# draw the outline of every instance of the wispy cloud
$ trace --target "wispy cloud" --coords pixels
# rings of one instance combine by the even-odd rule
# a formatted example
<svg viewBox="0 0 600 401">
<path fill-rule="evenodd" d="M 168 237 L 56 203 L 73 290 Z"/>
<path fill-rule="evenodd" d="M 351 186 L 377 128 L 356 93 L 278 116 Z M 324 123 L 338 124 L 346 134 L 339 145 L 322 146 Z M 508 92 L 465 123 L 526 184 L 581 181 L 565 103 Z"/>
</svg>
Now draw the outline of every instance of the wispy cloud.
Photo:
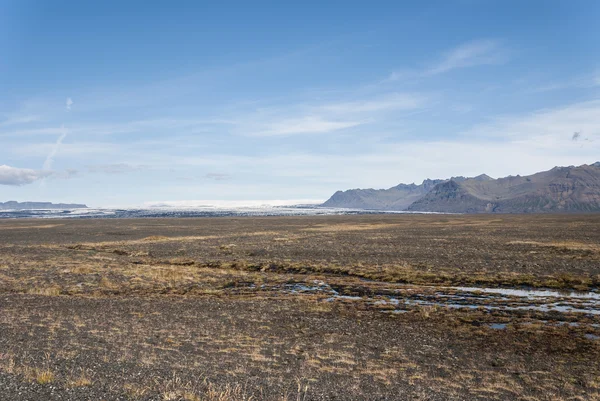
<svg viewBox="0 0 600 401">
<path fill-rule="evenodd" d="M 209 173 L 204 175 L 204 178 L 213 180 L 218 181 L 224 181 L 229 179 L 232 177 L 228 174 L 222 173 Z"/>
<path fill-rule="evenodd" d="M 423 78 L 448 72 L 452 70 L 483 65 L 490 65 L 499 64 L 505 62 L 507 58 L 507 52 L 500 45 L 498 41 L 486 39 L 488 40 L 476 40 L 469 42 L 463 44 L 442 54 L 441 59 L 427 67 L 420 70 L 403 69 L 392 72 L 388 78 L 389 81 L 412 78 Z"/>
<path fill-rule="evenodd" d="M 7 165 L 0 165 L 0 185 L 4 185 L 19 186 L 34 183 L 32 182 L 48 177 L 54 173 L 50 171 L 44 171 L 29 169 L 12 167 Z"/>
<path fill-rule="evenodd" d="M 333 120 L 318 116 L 307 116 L 300 118 L 292 118 L 279 120 L 266 123 L 263 129 L 247 132 L 248 135 L 260 137 L 279 136 L 285 136 L 301 134 L 318 134 L 327 133 L 357 126 L 362 124 L 362 121 L 344 120 Z"/>
<path fill-rule="evenodd" d="M 122 174 L 146 169 L 149 167 L 142 165 L 134 165 L 127 163 L 115 163 L 111 164 L 92 165 L 87 167 L 89 173 L 95 173 L 118 174 Z"/>
<path fill-rule="evenodd" d="M 135 134 L 171 130 L 175 130 L 180 133 L 182 132 L 191 132 L 213 128 L 216 126 L 222 126 L 231 125 L 235 122 L 229 120 L 216 118 L 208 119 L 178 118 L 160 118 L 154 119 L 128 121 L 109 123 L 81 122 L 69 125 L 69 132 L 77 134 L 78 138 L 130 134 Z M 52 135 L 61 134 L 64 130 L 60 127 L 41 127 L 29 128 L 25 126 L 19 129 L 9 128 L 0 131 L 0 137 L 13 137 L 36 136 Z"/>
<path fill-rule="evenodd" d="M 68 97 L 66 100 L 65 105 L 67 111 L 70 111 L 72 106 L 74 103 L 72 99 L 73 98 Z"/>
<path fill-rule="evenodd" d="M 402 117 L 396 112 L 413 110 L 423 108 L 429 101 L 429 95 L 418 93 L 393 93 L 382 93 L 368 96 L 350 93 L 338 99 L 325 102 L 300 102 L 268 109 L 257 109 L 256 113 L 240 117 L 236 123 L 238 132 L 251 136 L 264 137 L 285 136 L 307 134 L 318 134 L 331 133 L 386 120 L 386 113 L 395 112 L 394 118 Z"/>
<path fill-rule="evenodd" d="M 535 112 L 517 116 L 499 118 L 484 124 L 478 125 L 468 130 L 465 135 L 475 138 L 488 138 L 498 140 L 539 141 L 539 145 L 567 143 L 581 136 L 574 136 L 573 133 L 585 133 L 590 141 L 596 137 L 600 137 L 600 100 L 577 103 L 557 108 L 539 110 Z"/>
<path fill-rule="evenodd" d="M 591 89 L 600 86 L 600 73 L 596 73 L 592 74 L 588 73 L 588 74 L 581 75 L 566 79 L 560 80 L 556 80 L 539 85 L 529 90 L 530 93 L 535 93 L 555 91 L 571 89 Z"/>
<path fill-rule="evenodd" d="M 401 93 L 393 93 L 383 95 L 378 97 L 365 100 L 344 102 L 327 104 L 321 107 L 322 110 L 338 113 L 363 113 L 383 111 L 394 110 L 409 110 L 416 109 L 423 106 L 427 102 L 427 98 L 424 94 Z"/>
<path fill-rule="evenodd" d="M 45 128 L 34 128 L 14 130 L 9 130 L 4 132 L 0 132 L 0 137 L 9 138 L 20 138 L 28 136 L 34 136 L 59 135 L 64 132 L 63 128 L 59 127 L 47 127 Z"/>
<path fill-rule="evenodd" d="M 52 174 L 52 178 L 55 178 L 68 179 L 78 175 L 79 173 L 78 169 L 74 169 L 70 168 L 72 169 L 67 169 L 63 171 L 59 171 L 55 172 Z"/>
<path fill-rule="evenodd" d="M 486 65 L 497 64 L 503 62 L 506 56 L 499 46 L 498 42 L 491 40 L 479 40 L 463 44 L 452 50 L 446 53 L 441 61 L 427 70 L 426 75 L 433 75 L 443 73 L 454 69 L 470 67 L 480 65 Z"/>
<path fill-rule="evenodd" d="M 22 116 L 15 116 L 9 117 L 2 121 L 0 121 L 0 127 L 4 127 L 9 126 L 26 124 L 34 122 L 39 120 L 41 116 L 33 115 L 24 115 Z"/>
<path fill-rule="evenodd" d="M 316 193 L 326 193 L 325 189 L 337 189 L 357 187 L 388 187 L 401 182 L 419 181 L 425 178 L 441 178 L 457 175 L 473 176 L 483 173 L 499 177 L 511 174 L 528 174 L 547 169 L 557 165 L 577 165 L 596 161 L 600 151 L 600 133 L 600 100 L 569 105 L 558 108 L 539 110 L 530 114 L 510 116 L 474 127 L 466 133 L 440 139 L 418 139 L 381 143 L 374 143 L 348 154 L 332 153 L 306 153 L 292 152 L 257 156 L 247 155 L 215 154 L 205 157 L 181 157 L 167 161 L 183 168 L 226 169 L 240 172 L 240 179 L 246 174 L 255 177 L 269 177 L 268 181 L 297 182 L 299 187 L 308 187 Z M 573 141 L 573 131 L 582 133 L 577 141 Z"/>
<path fill-rule="evenodd" d="M 117 156 L 124 159 L 127 155 L 125 151 L 130 153 L 136 149 L 124 148 L 124 145 L 113 143 L 89 141 L 79 141 L 75 143 L 61 143 L 60 148 L 60 156 L 70 158 L 72 162 L 76 160 L 80 163 L 91 163 L 90 158 L 113 156 Z M 13 155 L 23 158 L 46 158 L 53 150 L 56 146 L 56 142 L 47 142 L 45 143 L 26 143 L 12 144 L 5 149 Z"/>
</svg>

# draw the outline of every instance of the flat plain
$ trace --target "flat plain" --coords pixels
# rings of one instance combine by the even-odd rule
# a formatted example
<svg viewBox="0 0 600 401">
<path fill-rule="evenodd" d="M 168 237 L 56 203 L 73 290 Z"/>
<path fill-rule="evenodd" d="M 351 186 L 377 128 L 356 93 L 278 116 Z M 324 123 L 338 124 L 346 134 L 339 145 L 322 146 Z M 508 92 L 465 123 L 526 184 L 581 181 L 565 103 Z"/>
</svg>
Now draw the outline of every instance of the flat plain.
<svg viewBox="0 0 600 401">
<path fill-rule="evenodd" d="M 0 400 L 514 400 L 591 400 L 600 398 L 600 215 L 435 215 L 389 214 L 382 215 L 236 218 L 126 219 L 34 219 L 0 220 Z"/>
</svg>

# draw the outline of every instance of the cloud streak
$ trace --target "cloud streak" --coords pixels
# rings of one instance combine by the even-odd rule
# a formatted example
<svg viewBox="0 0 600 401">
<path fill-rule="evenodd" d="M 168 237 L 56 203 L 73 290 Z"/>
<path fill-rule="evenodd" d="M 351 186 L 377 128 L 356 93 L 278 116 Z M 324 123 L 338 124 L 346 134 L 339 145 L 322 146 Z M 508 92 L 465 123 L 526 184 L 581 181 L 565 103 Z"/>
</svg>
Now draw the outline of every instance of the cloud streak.
<svg viewBox="0 0 600 401">
<path fill-rule="evenodd" d="M 0 122 L 0 127 L 1 127 L 26 124 L 38 121 L 40 117 L 36 115 L 26 115 L 22 116 L 16 116 L 10 117 Z"/>
<path fill-rule="evenodd" d="M 321 109 L 329 112 L 354 114 L 355 113 L 365 113 L 386 111 L 395 110 L 412 110 L 422 107 L 427 101 L 427 96 L 422 94 L 402 93 L 393 93 L 366 100 L 334 103 L 323 105 Z"/>
<path fill-rule="evenodd" d="M 318 134 L 327 133 L 357 126 L 364 123 L 360 121 L 342 120 L 334 120 L 319 116 L 305 116 L 307 117 L 285 119 L 278 121 L 267 123 L 265 129 L 249 132 L 250 136 L 262 137 L 279 136 L 285 136 L 301 134 Z"/>
<path fill-rule="evenodd" d="M 395 112 L 394 119 L 403 116 L 397 112 L 421 109 L 428 104 L 430 96 L 426 94 L 393 92 L 367 96 L 346 96 L 346 98 L 327 102 L 295 103 L 270 109 L 257 109 L 255 113 L 238 119 L 235 124 L 238 128 L 237 132 L 248 136 L 261 137 L 270 137 L 309 134 L 320 134 L 331 133 L 385 120 L 385 113 Z"/>
<path fill-rule="evenodd" d="M 500 45 L 498 41 L 486 39 L 487 40 L 476 40 L 464 43 L 442 54 L 441 59 L 435 63 L 419 71 L 413 70 L 401 70 L 392 72 L 388 78 L 388 81 L 395 81 L 403 79 L 416 78 L 423 78 L 437 75 L 449 72 L 453 70 L 484 65 L 491 65 L 500 64 L 506 61 L 507 57 L 507 53 Z"/>
<path fill-rule="evenodd" d="M 118 174 L 122 174 L 142 170 L 148 167 L 139 165 L 134 165 L 126 163 L 115 163 L 113 164 L 107 164 L 88 166 L 88 172 L 93 173 Z"/>
<path fill-rule="evenodd" d="M 446 53 L 441 61 L 426 71 L 426 75 L 434 75 L 444 73 L 454 69 L 470 67 L 481 65 L 486 65 L 497 64 L 504 61 L 505 57 L 497 42 L 492 40 L 477 40 L 459 46 Z"/>
</svg>

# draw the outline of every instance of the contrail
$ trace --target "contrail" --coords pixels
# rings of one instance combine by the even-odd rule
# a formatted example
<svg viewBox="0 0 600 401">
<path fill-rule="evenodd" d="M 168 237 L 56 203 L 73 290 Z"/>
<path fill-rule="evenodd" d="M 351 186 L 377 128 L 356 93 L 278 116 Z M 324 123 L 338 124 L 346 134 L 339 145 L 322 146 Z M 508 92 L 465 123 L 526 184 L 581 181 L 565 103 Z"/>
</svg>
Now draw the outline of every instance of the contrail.
<svg viewBox="0 0 600 401">
<path fill-rule="evenodd" d="M 43 169 L 46 170 L 51 170 L 53 165 L 54 159 L 59 149 L 62 142 L 67 135 L 67 131 L 64 126 L 64 123 L 61 127 L 63 132 L 62 133 L 57 140 L 55 144 L 50 152 L 47 156 L 45 161 L 43 165 Z"/>
</svg>

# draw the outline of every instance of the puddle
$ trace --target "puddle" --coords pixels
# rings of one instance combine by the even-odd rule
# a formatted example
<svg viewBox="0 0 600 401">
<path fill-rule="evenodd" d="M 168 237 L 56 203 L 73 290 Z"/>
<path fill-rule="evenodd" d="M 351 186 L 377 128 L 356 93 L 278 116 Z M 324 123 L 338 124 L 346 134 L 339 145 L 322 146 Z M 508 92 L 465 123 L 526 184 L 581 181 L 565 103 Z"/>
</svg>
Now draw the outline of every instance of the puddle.
<svg viewBox="0 0 600 401">
<path fill-rule="evenodd" d="M 584 299 L 600 300 L 600 293 L 594 292 L 562 292 L 550 290 L 520 289 L 487 288 L 469 287 L 448 287 L 460 291 L 474 293 L 476 292 L 490 294 L 497 294 L 501 295 L 531 298 L 539 298 L 550 297 L 561 298 Z"/>
<path fill-rule="evenodd" d="M 556 325 L 561 326 L 568 325 L 566 326 L 574 327 L 578 327 L 581 325 L 577 322 L 557 322 Z M 547 321 L 543 321 L 543 322 L 548 323 Z M 590 326 L 595 326 L 593 325 L 592 325 Z"/>
<path fill-rule="evenodd" d="M 338 292 L 322 281 L 314 281 L 312 286 L 304 284 L 284 284 L 282 291 L 286 293 L 295 294 L 301 293 L 308 294 L 327 294 L 338 295 Z M 278 289 L 275 286 L 274 289 Z"/>
<path fill-rule="evenodd" d="M 388 304 L 395 305 L 399 305 L 400 301 L 396 298 L 391 298 L 391 297 L 387 299 L 381 299 L 374 302 L 375 305 L 384 305 Z"/>
<path fill-rule="evenodd" d="M 397 309 L 404 305 L 428 305 L 459 309 L 475 309 L 507 311 L 530 311 L 568 313 L 577 313 L 600 316 L 600 294 L 596 292 L 579 293 L 575 292 L 564 293 L 550 290 L 465 287 L 412 287 L 404 285 L 389 285 L 384 288 L 369 287 L 369 292 L 379 295 L 365 296 L 344 295 L 324 281 L 316 280 L 311 283 L 293 283 L 275 286 L 269 286 L 261 285 L 259 290 L 276 291 L 287 294 L 302 295 L 308 294 L 327 296 L 323 301 L 330 302 L 341 300 L 362 300 L 368 304 L 377 306 L 390 305 Z M 499 329 L 505 327 L 493 327 Z"/>
<path fill-rule="evenodd" d="M 492 323 L 487 325 L 489 326 L 487 327 L 498 330 L 502 330 L 506 329 L 507 325 L 506 323 Z"/>
<path fill-rule="evenodd" d="M 363 298 L 359 296 L 351 296 L 339 295 L 333 298 L 338 299 L 355 300 L 359 300 Z"/>
</svg>

